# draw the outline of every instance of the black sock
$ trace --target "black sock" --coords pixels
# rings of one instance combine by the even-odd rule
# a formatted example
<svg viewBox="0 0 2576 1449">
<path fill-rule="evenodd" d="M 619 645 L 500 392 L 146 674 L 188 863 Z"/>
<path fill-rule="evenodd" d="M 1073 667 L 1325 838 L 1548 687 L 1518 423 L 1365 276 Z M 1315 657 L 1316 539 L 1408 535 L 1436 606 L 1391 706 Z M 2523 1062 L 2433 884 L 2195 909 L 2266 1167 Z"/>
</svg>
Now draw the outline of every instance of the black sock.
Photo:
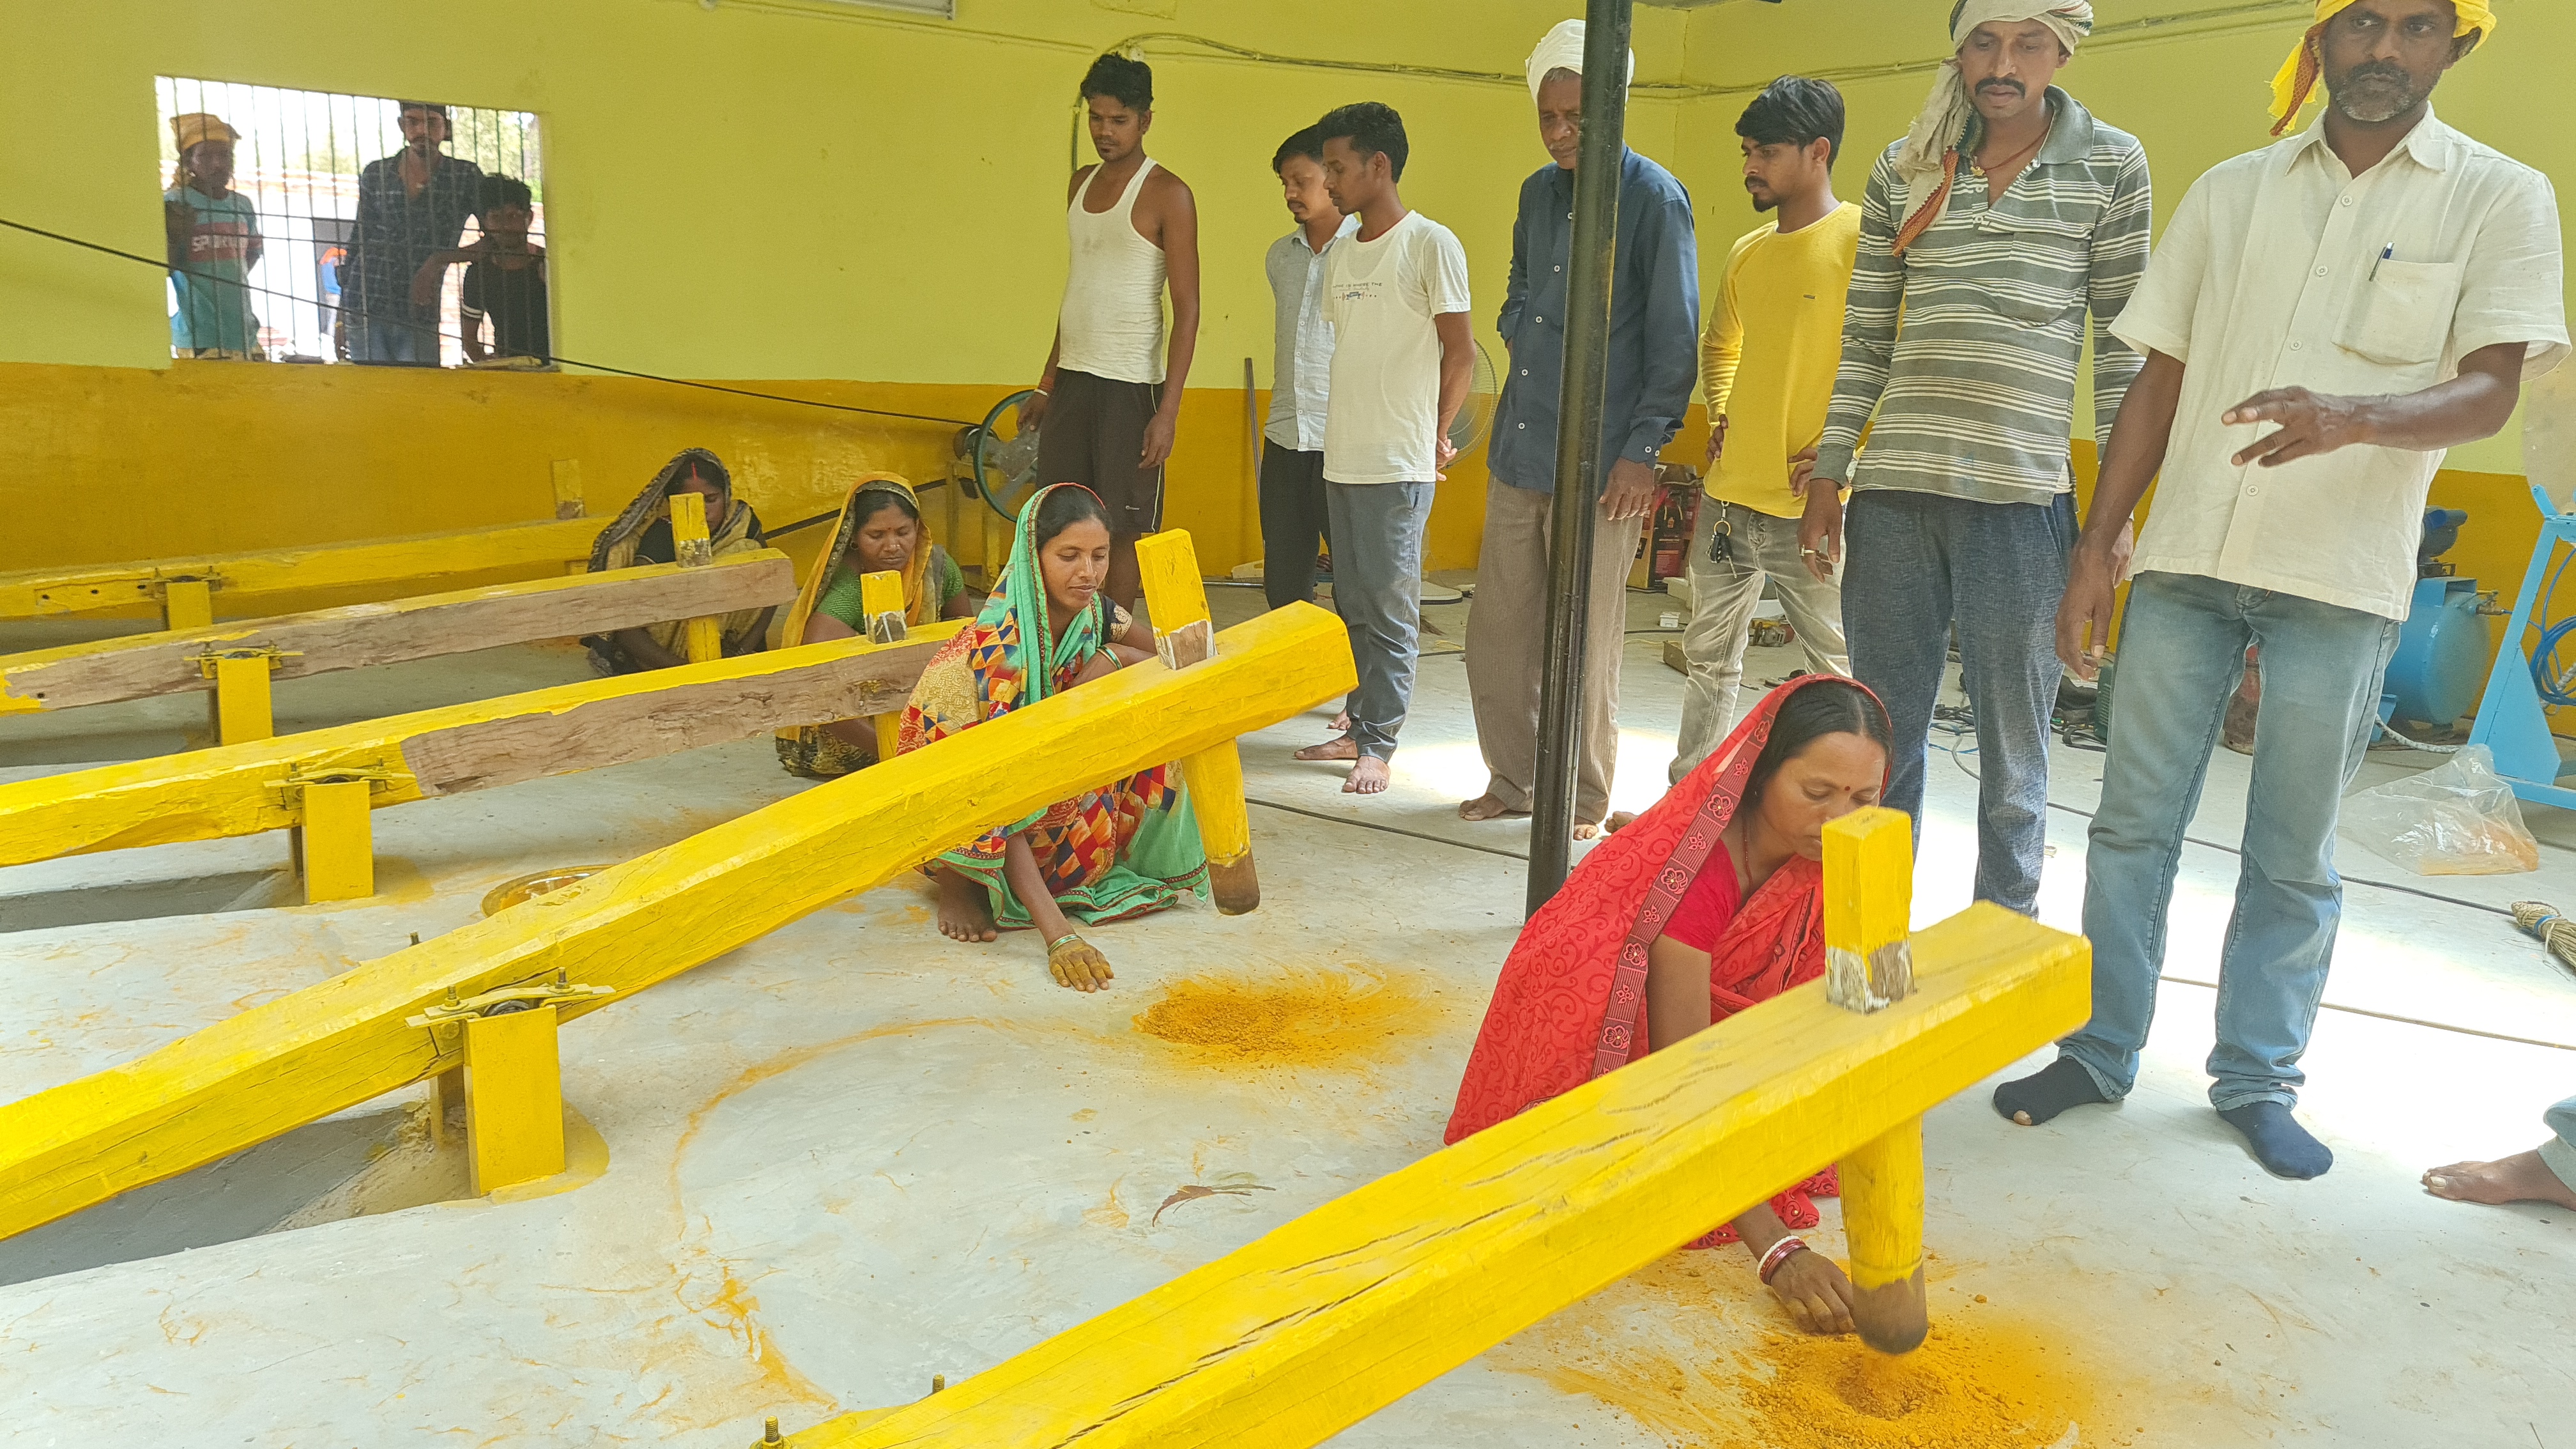
<svg viewBox="0 0 2576 1449">
<path fill-rule="evenodd" d="M 2333 1164 L 2333 1153 L 2296 1121 L 2288 1105 L 2266 1100 L 2220 1111 L 2221 1117 L 2244 1136 L 2259 1162 L 2275 1176 L 2301 1180 L 2312 1179 L 2326 1173 Z"/>
<path fill-rule="evenodd" d="M 2074 1059 L 2062 1057 L 2047 1068 L 2032 1076 L 1998 1085 L 1992 1098 L 1996 1112 L 2025 1126 L 2043 1124 L 2069 1107 L 2108 1102 L 2089 1072 Z"/>
</svg>

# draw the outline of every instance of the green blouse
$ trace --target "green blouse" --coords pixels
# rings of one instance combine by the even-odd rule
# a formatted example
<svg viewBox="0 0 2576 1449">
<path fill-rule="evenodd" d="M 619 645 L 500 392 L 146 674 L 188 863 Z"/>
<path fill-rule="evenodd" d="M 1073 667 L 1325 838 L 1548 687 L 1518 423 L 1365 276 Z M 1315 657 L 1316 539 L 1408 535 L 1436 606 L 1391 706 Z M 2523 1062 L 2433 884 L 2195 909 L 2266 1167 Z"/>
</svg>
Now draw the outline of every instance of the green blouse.
<svg viewBox="0 0 2576 1449">
<path fill-rule="evenodd" d="M 864 633 L 866 625 L 862 599 L 862 575 L 843 559 L 814 607 L 818 613 L 829 615 L 854 630 Z M 961 569 L 941 546 L 933 545 L 924 573 L 924 585 L 932 594 L 931 618 L 943 618 L 950 602 L 967 588 Z"/>
</svg>

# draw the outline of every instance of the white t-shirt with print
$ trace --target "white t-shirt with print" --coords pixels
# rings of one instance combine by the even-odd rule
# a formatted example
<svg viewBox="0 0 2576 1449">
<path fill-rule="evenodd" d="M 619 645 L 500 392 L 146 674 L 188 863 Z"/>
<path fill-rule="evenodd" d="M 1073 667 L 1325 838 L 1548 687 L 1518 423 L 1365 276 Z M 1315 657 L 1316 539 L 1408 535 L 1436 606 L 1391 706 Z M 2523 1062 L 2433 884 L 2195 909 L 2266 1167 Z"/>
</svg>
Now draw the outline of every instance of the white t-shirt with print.
<svg viewBox="0 0 2576 1449">
<path fill-rule="evenodd" d="M 1325 255 L 1324 315 L 1335 329 L 1322 472 L 1328 481 L 1347 484 L 1435 481 L 1441 348 L 1434 317 L 1471 309 L 1467 259 L 1454 233 L 1418 213 L 1410 213 L 1374 240 L 1341 237 Z"/>
</svg>

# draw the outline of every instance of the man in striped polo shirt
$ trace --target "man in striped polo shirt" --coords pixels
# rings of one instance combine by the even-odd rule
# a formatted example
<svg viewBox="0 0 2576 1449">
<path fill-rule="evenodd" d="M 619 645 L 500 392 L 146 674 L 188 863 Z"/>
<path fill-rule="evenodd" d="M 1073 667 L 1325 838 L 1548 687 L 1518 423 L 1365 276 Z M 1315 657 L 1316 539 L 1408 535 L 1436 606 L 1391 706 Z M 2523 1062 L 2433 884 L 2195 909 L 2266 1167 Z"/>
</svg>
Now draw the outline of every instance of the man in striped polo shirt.
<svg viewBox="0 0 2576 1449">
<path fill-rule="evenodd" d="M 1867 184 L 1837 380 L 1812 479 L 1848 490 L 1847 512 L 1812 490 L 1800 544 L 1830 566 L 1848 549 L 1841 592 L 1852 673 L 1885 701 L 1898 739 L 1885 803 L 1920 818 L 1929 734 L 1954 623 L 1976 727 L 1980 806 L 1975 896 L 2026 914 L 2034 912 L 2045 836 L 2048 726 L 2061 674 L 2053 622 L 2076 532 L 2069 442 L 2087 315 L 2093 319 L 2095 437 L 2103 442 L 2141 357 L 2108 331 L 2146 267 L 2151 216 L 2148 162 L 2138 140 L 2101 122 L 2051 81 L 2092 26 L 2091 6 L 2078 0 L 1959 0 L 1950 19 L 1955 52 L 1909 135 L 1882 155 Z"/>
</svg>

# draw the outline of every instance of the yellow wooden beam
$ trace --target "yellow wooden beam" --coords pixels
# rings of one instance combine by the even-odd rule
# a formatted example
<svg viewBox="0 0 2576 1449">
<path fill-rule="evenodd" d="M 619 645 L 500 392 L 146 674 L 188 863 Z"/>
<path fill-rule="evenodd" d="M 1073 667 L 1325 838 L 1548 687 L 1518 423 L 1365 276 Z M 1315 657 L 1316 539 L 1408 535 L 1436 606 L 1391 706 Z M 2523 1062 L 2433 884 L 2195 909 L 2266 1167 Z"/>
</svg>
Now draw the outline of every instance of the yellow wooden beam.
<svg viewBox="0 0 2576 1449">
<path fill-rule="evenodd" d="M 900 572 L 878 571 L 861 575 L 861 588 L 863 625 L 860 634 L 878 642 L 888 642 L 908 636 L 905 621 L 906 604 Z M 899 710 L 872 716 L 879 761 L 891 759 L 898 753 L 901 715 Z M 834 565 L 834 559 L 818 560 L 816 567 L 828 569 Z"/>
<path fill-rule="evenodd" d="M 302 782 L 338 777 L 367 780 L 374 808 L 642 759 L 901 705 L 932 655 L 960 625 L 945 623 L 918 629 L 904 645 L 878 646 L 854 639 L 566 685 L 283 737 L 249 745 L 197 751 L 0 784 L 0 867 L 95 851 L 244 835 L 297 825 L 304 819 L 295 796 Z"/>
<path fill-rule="evenodd" d="M 1249 827 L 1248 807 L 1238 745 L 1231 739 L 1179 762 L 1208 859 L 1212 897 L 1222 912 L 1241 915 L 1258 907 L 1260 892 Z M 1190 535 L 1182 530 L 1170 530 L 1138 539 L 1137 552 L 1146 611 L 1154 629 L 1158 652 L 1166 664 L 1186 668 L 1213 648 L 1212 618 Z"/>
<path fill-rule="evenodd" d="M 285 679 L 550 638 L 567 637 L 677 618 L 784 602 L 795 595 L 794 567 L 783 552 L 767 550 L 735 555 L 708 569 L 684 570 L 671 564 L 565 576 L 217 625 L 183 632 L 149 632 L 0 657 L 0 715 L 60 709 L 209 688 L 202 661 L 211 654 L 269 651 L 275 679 Z"/>
<path fill-rule="evenodd" d="M 1824 835 L 1824 933 L 1828 966 L 1825 994 L 1834 1006 L 1864 1014 L 1883 1011 L 1911 997 L 1915 987 L 1910 927 L 1913 862 L 1911 817 L 1892 809 L 1874 808 L 1854 812 L 1827 825 Z M 1923 1275 L 1924 1183 L 1920 1117 L 1915 1115 L 1841 1156 L 1844 1222 L 1852 1252 L 1853 1322 L 1864 1340 L 1889 1352 L 1910 1351 L 1928 1334 L 1928 1303 Z"/>
<path fill-rule="evenodd" d="M 550 564 L 587 556 L 601 526 L 596 520 L 575 519 L 258 552 L 180 557 L 0 574 L 0 619 L 59 616 L 159 602 L 167 579 L 209 580 L 215 592 L 226 597 L 297 589 L 346 587 Z"/>
<path fill-rule="evenodd" d="M 0 1236 L 7 1236 L 220 1157 L 455 1065 L 461 1047 L 405 1021 L 442 1001 L 568 972 L 572 981 L 630 993 L 668 978 L 914 866 L 1001 823 L 1287 717 L 1348 690 L 1355 678 L 1345 630 L 1323 609 L 1295 605 L 1230 630 L 1220 659 L 1177 675 L 1153 663 L 1124 670 L 841 781 L 828 783 L 259 1007 L 128 1063 L 0 1107 Z M 587 998 L 562 1008 L 568 1018 L 599 1004 Z"/>
<path fill-rule="evenodd" d="M 1296 1449 L 1315 1444 L 1497 1343 L 1668 1252 L 1825 1161 L 1846 1155 L 2088 1018 L 2089 945 L 1983 903 L 1915 938 L 1919 994 L 1887 1011 L 1860 1015 L 1829 1003 L 1820 982 L 1804 985 L 1340 1197 L 1242 1247 L 941 1393 L 867 1422 L 849 1415 L 792 1436 L 798 1449 L 1017 1449 L 1078 1444 L 1083 1449 Z"/>
<path fill-rule="evenodd" d="M 675 491 L 667 497 L 667 508 L 673 533 L 675 560 L 683 569 L 702 569 L 713 561 L 703 497 L 691 491 Z M 684 629 L 683 652 L 687 662 L 695 664 L 712 662 L 722 657 L 722 631 L 720 618 L 707 614 L 688 615 Z"/>
</svg>

